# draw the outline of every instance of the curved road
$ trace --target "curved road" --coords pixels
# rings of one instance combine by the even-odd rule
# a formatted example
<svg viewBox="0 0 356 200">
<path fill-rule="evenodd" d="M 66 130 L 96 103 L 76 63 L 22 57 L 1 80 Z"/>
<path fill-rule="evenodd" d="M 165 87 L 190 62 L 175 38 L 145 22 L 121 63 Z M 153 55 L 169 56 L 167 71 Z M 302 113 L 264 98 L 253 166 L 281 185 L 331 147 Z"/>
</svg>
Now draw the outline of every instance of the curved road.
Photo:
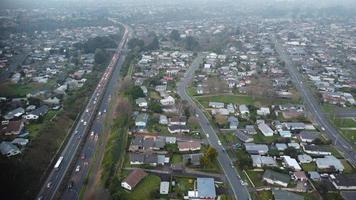
<svg viewBox="0 0 356 200">
<path fill-rule="evenodd" d="M 211 146 L 215 148 L 218 152 L 218 161 L 224 173 L 226 178 L 228 181 L 236 199 L 241 200 L 246 200 L 250 199 L 250 195 L 246 187 L 241 183 L 241 179 L 234 166 L 232 161 L 228 155 L 224 148 L 221 144 L 215 130 L 214 130 L 209 121 L 201 109 L 196 104 L 192 99 L 187 93 L 186 89 L 189 84 L 192 80 L 195 71 L 199 68 L 199 64 L 201 64 L 204 56 L 201 53 L 193 62 L 190 68 L 185 72 L 184 76 L 177 86 L 177 92 L 179 96 L 180 96 L 182 100 L 186 100 L 195 111 L 198 116 L 198 120 L 200 125 L 202 129 L 205 133 L 208 141 Z"/>
<path fill-rule="evenodd" d="M 321 110 L 321 108 L 318 102 L 314 97 L 310 90 L 303 83 L 303 79 L 301 75 L 298 71 L 296 66 L 291 60 L 287 54 L 285 49 L 281 46 L 276 38 L 273 38 L 275 45 L 276 50 L 280 57 L 285 63 L 287 69 L 294 84 L 300 93 L 306 106 L 308 110 L 313 116 L 314 119 L 325 133 L 327 134 L 337 148 L 344 153 L 344 157 L 353 165 L 356 166 L 356 155 L 354 151 L 352 146 L 339 134 L 337 130 L 329 121 L 325 115 Z"/>
</svg>

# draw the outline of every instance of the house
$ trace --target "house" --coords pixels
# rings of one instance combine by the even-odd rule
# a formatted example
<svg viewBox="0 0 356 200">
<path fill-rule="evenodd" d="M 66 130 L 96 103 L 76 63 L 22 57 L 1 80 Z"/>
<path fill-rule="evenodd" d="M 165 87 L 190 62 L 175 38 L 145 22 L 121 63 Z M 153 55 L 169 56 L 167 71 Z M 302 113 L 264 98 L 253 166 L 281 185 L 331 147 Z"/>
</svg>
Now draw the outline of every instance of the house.
<svg viewBox="0 0 356 200">
<path fill-rule="evenodd" d="M 168 181 L 162 181 L 160 184 L 160 194 L 163 195 L 167 195 L 169 192 L 169 185 L 170 185 Z"/>
<path fill-rule="evenodd" d="M 137 115 L 135 121 L 135 125 L 137 128 L 142 130 L 146 128 L 147 123 L 148 119 L 148 114 L 144 113 L 141 113 Z"/>
<path fill-rule="evenodd" d="M 167 116 L 163 115 L 160 115 L 159 124 L 166 125 L 168 124 L 168 121 Z"/>
<path fill-rule="evenodd" d="M 165 137 L 165 140 L 167 144 L 175 144 L 176 142 L 176 137 Z"/>
<path fill-rule="evenodd" d="M 177 143 L 179 151 L 182 152 L 193 151 L 197 151 L 201 149 L 201 145 L 200 142 L 194 141 L 188 141 L 186 142 L 179 142 Z"/>
<path fill-rule="evenodd" d="M 263 180 L 267 182 L 269 184 L 278 185 L 283 187 L 287 187 L 290 181 L 290 179 L 289 175 L 285 174 L 284 174 L 267 169 L 264 173 L 263 176 Z"/>
<path fill-rule="evenodd" d="M 218 102 L 209 102 L 209 107 L 216 108 L 224 108 L 224 103 Z"/>
<path fill-rule="evenodd" d="M 269 136 L 267 137 L 272 136 L 273 136 L 274 131 L 273 133 L 273 131 L 267 124 L 263 123 L 259 123 L 258 126 L 258 128 L 264 136 Z"/>
<path fill-rule="evenodd" d="M 267 107 L 262 107 L 259 109 L 257 109 L 257 115 L 264 116 L 271 114 L 270 113 L 270 109 Z"/>
<path fill-rule="evenodd" d="M 292 158 L 289 156 L 281 156 L 283 159 L 284 164 L 285 162 L 286 167 L 291 169 L 295 171 L 301 171 L 301 168 L 297 161 L 293 158 Z"/>
<path fill-rule="evenodd" d="M 9 120 L 14 119 L 14 118 L 22 116 L 25 112 L 25 109 L 21 108 L 23 107 L 19 107 L 13 110 L 8 112 L 4 117 L 4 119 Z"/>
<path fill-rule="evenodd" d="M 251 155 L 251 157 L 253 164 L 254 167 L 258 167 L 260 168 L 265 166 L 272 167 L 276 167 L 277 165 L 277 163 L 274 158 L 267 156 L 255 155 Z"/>
<path fill-rule="evenodd" d="M 275 145 L 278 151 L 285 151 L 283 150 L 287 149 L 287 145 L 284 143 L 276 143 Z"/>
<path fill-rule="evenodd" d="M 249 114 L 249 110 L 247 106 L 244 104 L 240 105 L 239 106 L 239 110 L 241 115 L 248 115 Z"/>
<path fill-rule="evenodd" d="M 296 180 L 303 181 L 303 182 L 308 180 L 308 179 L 304 171 L 296 171 L 298 172 L 294 172 L 292 176 L 294 180 Z"/>
<path fill-rule="evenodd" d="M 312 143 L 315 139 L 319 138 L 319 134 L 318 132 L 306 131 L 301 131 L 299 135 L 298 136 L 300 140 L 300 141 L 308 143 Z"/>
<path fill-rule="evenodd" d="M 229 128 L 232 129 L 237 129 L 238 128 L 239 122 L 237 118 L 233 116 L 230 116 L 228 119 L 229 124 Z"/>
<path fill-rule="evenodd" d="M 18 147 L 17 147 L 13 144 L 9 142 L 4 141 L 0 143 L 0 150 L 1 154 L 7 157 L 10 157 L 21 153 L 21 152 Z"/>
<path fill-rule="evenodd" d="M 219 114 L 224 116 L 228 116 L 230 114 L 228 110 L 229 109 L 222 108 L 218 108 L 220 109 L 212 109 L 211 111 L 212 115 L 216 115 Z"/>
<path fill-rule="evenodd" d="M 31 111 L 26 115 L 24 117 L 25 119 L 30 120 L 34 119 L 35 120 L 39 118 L 40 117 L 44 116 L 48 112 L 49 108 L 47 105 L 42 105 L 42 106 L 36 109 Z"/>
<path fill-rule="evenodd" d="M 292 135 L 291 131 L 287 130 L 285 130 L 279 129 L 278 132 L 280 136 L 286 138 L 290 138 Z"/>
<path fill-rule="evenodd" d="M 335 174 L 330 176 L 332 184 L 333 184 L 336 189 L 341 190 L 356 190 L 356 175 L 354 174 Z"/>
<path fill-rule="evenodd" d="M 241 130 L 237 130 L 235 133 L 236 137 L 240 140 L 245 143 L 247 142 L 251 142 L 255 139 L 249 135 L 247 135 Z"/>
<path fill-rule="evenodd" d="M 180 117 L 176 116 L 169 119 L 169 125 L 184 125 L 188 124 L 185 122 L 187 121 L 186 117 L 182 116 Z"/>
<path fill-rule="evenodd" d="M 308 174 L 311 180 L 312 179 L 314 181 L 320 181 L 321 179 L 321 177 L 319 173 L 315 171 L 309 171 Z"/>
<path fill-rule="evenodd" d="M 141 169 L 135 169 L 121 182 L 121 186 L 126 189 L 132 191 L 141 180 L 145 178 L 148 174 Z"/>
<path fill-rule="evenodd" d="M 198 85 L 196 89 L 196 93 L 199 94 L 204 94 L 203 86 L 202 85 Z"/>
<path fill-rule="evenodd" d="M 45 100 L 43 100 L 44 103 L 50 105 L 59 105 L 60 103 L 60 99 L 56 97 L 51 97 Z"/>
<path fill-rule="evenodd" d="M 190 131 L 190 129 L 185 125 L 169 125 L 168 127 L 168 131 L 171 133 L 189 133 Z"/>
<path fill-rule="evenodd" d="M 246 150 L 249 154 L 253 154 L 264 155 L 268 153 L 268 149 L 269 150 L 267 145 L 263 144 L 246 143 L 244 145 Z"/>
<path fill-rule="evenodd" d="M 305 153 L 309 153 L 308 154 L 321 156 L 321 155 L 325 156 L 327 155 L 331 155 L 331 151 L 326 147 L 321 146 L 317 145 L 302 145 L 302 147 Z"/>
<path fill-rule="evenodd" d="M 189 164 L 195 166 L 199 166 L 200 164 L 200 160 L 203 155 L 202 153 L 195 153 L 191 154 L 184 154 L 183 157 L 183 163 L 185 164 Z"/>
<path fill-rule="evenodd" d="M 197 178 L 197 199 L 214 199 L 217 197 L 215 187 L 214 179 L 212 178 Z"/>
<path fill-rule="evenodd" d="M 299 148 L 300 150 L 300 146 L 299 143 L 293 142 L 291 142 L 286 145 L 289 147 L 291 147 L 298 150 Z"/>
<path fill-rule="evenodd" d="M 305 163 L 311 163 L 313 161 L 312 157 L 306 154 L 300 154 L 299 156 L 298 154 L 298 159 L 300 163 L 304 164 Z"/>
<path fill-rule="evenodd" d="M 254 126 L 255 125 L 246 125 L 245 128 L 247 132 L 247 133 L 252 135 L 257 134 L 257 132 Z"/>
<path fill-rule="evenodd" d="M 342 172 L 344 169 L 344 167 L 341 161 L 335 157 L 331 155 L 330 156 L 326 156 L 323 158 L 317 158 L 316 161 L 317 168 L 320 170 L 334 170 L 338 172 Z"/>
<path fill-rule="evenodd" d="M 137 105 L 141 108 L 145 108 L 149 105 L 148 104 L 145 98 L 139 98 L 135 100 L 136 105 Z"/>
<path fill-rule="evenodd" d="M 274 200 L 304 200 L 304 197 L 302 196 L 289 191 L 276 189 L 272 189 L 272 193 L 274 197 Z"/>
<path fill-rule="evenodd" d="M 5 136 L 14 135 L 19 135 L 23 129 L 24 128 L 24 124 L 22 120 L 19 120 L 15 121 L 10 121 L 6 124 L 1 124 L 0 127 L 0 135 L 7 135 Z"/>
<path fill-rule="evenodd" d="M 140 86 L 144 94 L 147 96 L 148 92 L 148 90 L 146 86 Z"/>
<path fill-rule="evenodd" d="M 307 127 L 306 126 L 304 123 L 300 122 L 286 122 L 282 124 L 289 130 L 303 130 Z"/>
<path fill-rule="evenodd" d="M 10 142 L 13 144 L 19 146 L 26 146 L 28 144 L 29 140 L 30 139 L 20 138 L 16 138 L 12 141 Z"/>
<path fill-rule="evenodd" d="M 160 103 L 164 106 L 174 105 L 175 103 L 175 99 L 171 96 L 169 96 L 165 98 L 160 100 Z"/>
</svg>

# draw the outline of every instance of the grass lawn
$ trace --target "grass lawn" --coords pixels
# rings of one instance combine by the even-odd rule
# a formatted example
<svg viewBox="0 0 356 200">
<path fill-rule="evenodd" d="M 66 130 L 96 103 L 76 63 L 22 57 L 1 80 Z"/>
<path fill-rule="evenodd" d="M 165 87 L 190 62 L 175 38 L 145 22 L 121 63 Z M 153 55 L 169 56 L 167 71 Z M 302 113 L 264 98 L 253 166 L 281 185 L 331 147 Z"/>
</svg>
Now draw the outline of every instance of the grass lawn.
<svg viewBox="0 0 356 200">
<path fill-rule="evenodd" d="M 341 160 L 343 165 L 345 168 L 343 172 L 346 173 L 355 173 L 355 168 L 352 167 L 347 160 Z"/>
<path fill-rule="evenodd" d="M 333 121 L 336 126 L 340 128 L 345 127 L 347 128 L 356 127 L 356 121 L 350 118 L 335 118 Z"/>
<path fill-rule="evenodd" d="M 273 198 L 273 196 L 272 191 L 259 191 L 258 193 L 257 191 L 258 200 L 272 200 Z"/>
<path fill-rule="evenodd" d="M 258 134 L 253 135 L 254 141 L 254 143 L 259 143 L 270 144 L 274 142 L 279 138 L 281 137 L 279 135 L 275 135 L 267 137 L 260 133 L 256 133 Z"/>
<path fill-rule="evenodd" d="M 45 116 L 42 122 L 40 123 L 35 123 L 35 122 L 28 125 L 27 126 L 27 130 L 29 131 L 31 139 L 36 138 L 43 127 L 48 126 L 48 124 L 52 119 L 59 111 L 50 110 Z"/>
<path fill-rule="evenodd" d="M 331 113 L 334 112 L 335 108 L 335 105 L 330 104 L 326 103 L 324 103 L 325 104 L 322 104 L 321 108 L 323 109 L 321 110 L 327 113 Z"/>
<path fill-rule="evenodd" d="M 356 143 L 356 130 L 342 130 L 340 131 L 344 137 L 345 138 L 350 141 L 354 143 L 355 145 Z"/>
<path fill-rule="evenodd" d="M 176 179 L 176 184 L 175 189 L 174 187 L 175 192 L 184 194 L 185 196 L 189 190 L 193 190 L 194 188 L 194 184 L 195 178 L 178 177 Z"/>
<path fill-rule="evenodd" d="M 238 141 L 239 143 L 239 141 L 235 135 L 233 134 L 235 133 L 219 133 L 218 135 L 221 141 L 224 145 L 229 145 L 236 144 Z"/>
<path fill-rule="evenodd" d="M 196 90 L 196 88 L 192 86 L 191 86 L 187 88 L 187 91 L 190 96 L 194 96 L 197 95 Z"/>
<path fill-rule="evenodd" d="M 183 162 L 182 155 L 178 154 L 173 154 L 172 158 L 171 163 L 174 164 L 182 163 Z"/>
<path fill-rule="evenodd" d="M 307 172 L 312 171 L 316 171 L 317 168 L 315 163 L 313 162 L 309 163 L 307 163 L 301 164 L 302 169 Z"/>
<path fill-rule="evenodd" d="M 343 200 L 342 196 L 338 193 L 336 192 L 328 192 L 327 194 L 323 196 L 325 200 Z"/>
<path fill-rule="evenodd" d="M 153 191 L 159 190 L 160 185 L 160 181 L 161 181 L 159 177 L 154 175 L 149 175 L 143 179 L 141 183 L 139 183 L 137 187 L 128 195 L 130 200 L 135 200 L 150 199 L 154 199 L 153 195 L 151 194 L 155 192 Z"/>
<path fill-rule="evenodd" d="M 264 171 L 257 171 L 247 170 L 246 172 L 251 180 L 255 186 L 255 187 L 259 187 L 264 186 L 264 184 L 262 178 Z"/>
<path fill-rule="evenodd" d="M 11 97 L 24 97 L 30 92 L 34 90 L 35 88 L 33 84 L 20 84 L 2 83 L 4 84 L 0 84 L 0 96 Z"/>
<path fill-rule="evenodd" d="M 149 97 L 153 99 L 153 100 L 157 100 L 161 99 L 159 93 L 155 91 L 149 91 Z"/>
<path fill-rule="evenodd" d="M 237 104 L 258 105 L 267 105 L 279 103 L 296 103 L 296 102 L 292 100 L 280 99 L 272 99 L 268 98 L 254 97 L 246 95 L 233 95 L 225 94 L 227 95 L 222 95 L 202 96 L 195 96 L 195 97 L 203 106 L 208 107 L 209 102 L 213 101 L 217 102 L 230 103 Z"/>
</svg>

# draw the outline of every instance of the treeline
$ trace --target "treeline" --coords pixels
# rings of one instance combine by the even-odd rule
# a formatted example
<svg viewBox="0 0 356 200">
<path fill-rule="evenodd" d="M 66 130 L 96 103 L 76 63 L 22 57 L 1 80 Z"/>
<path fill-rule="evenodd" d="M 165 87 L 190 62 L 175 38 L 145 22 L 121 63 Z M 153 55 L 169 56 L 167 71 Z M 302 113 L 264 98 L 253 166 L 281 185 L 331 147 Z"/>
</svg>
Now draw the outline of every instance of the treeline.
<svg viewBox="0 0 356 200">
<path fill-rule="evenodd" d="M 192 51 L 196 51 L 200 49 L 201 48 L 200 44 L 198 40 L 192 36 L 188 36 L 183 38 L 180 37 L 180 35 L 179 31 L 174 29 L 175 30 L 172 30 L 169 36 L 170 39 L 180 45 L 187 50 Z"/>
<path fill-rule="evenodd" d="M 115 48 L 116 48 L 120 37 L 120 34 L 112 34 L 114 35 L 104 36 L 99 36 L 92 38 L 88 39 L 86 42 L 82 43 L 78 43 L 74 44 L 75 47 L 80 49 L 84 51 L 86 53 L 94 53 L 96 49 Z"/>
</svg>

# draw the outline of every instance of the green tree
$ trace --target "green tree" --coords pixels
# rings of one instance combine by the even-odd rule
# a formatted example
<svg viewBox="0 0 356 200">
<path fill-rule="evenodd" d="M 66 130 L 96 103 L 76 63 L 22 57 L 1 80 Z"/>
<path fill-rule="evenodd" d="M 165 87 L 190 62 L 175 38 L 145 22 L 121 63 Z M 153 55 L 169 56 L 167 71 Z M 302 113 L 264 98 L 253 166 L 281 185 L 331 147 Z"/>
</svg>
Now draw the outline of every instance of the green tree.
<svg viewBox="0 0 356 200">
<path fill-rule="evenodd" d="M 175 41 L 179 41 L 180 39 L 180 35 L 178 31 L 179 30 L 174 30 L 176 29 L 172 30 L 170 34 L 170 38 Z"/>
<path fill-rule="evenodd" d="M 295 148 L 291 147 L 289 147 L 284 150 L 284 154 L 289 156 L 293 158 L 297 158 L 298 154 L 298 152 Z"/>
<path fill-rule="evenodd" d="M 96 64 L 102 64 L 106 62 L 108 56 L 107 55 L 102 49 L 97 48 L 95 51 L 94 59 Z"/>
<path fill-rule="evenodd" d="M 198 49 L 199 47 L 199 43 L 194 37 L 190 36 L 186 37 L 186 38 L 184 42 L 184 47 L 188 50 L 193 51 Z"/>
<path fill-rule="evenodd" d="M 161 105 L 157 102 L 151 102 L 153 103 L 149 104 L 149 109 L 154 112 L 157 113 L 162 113 L 162 109 Z"/>
</svg>

